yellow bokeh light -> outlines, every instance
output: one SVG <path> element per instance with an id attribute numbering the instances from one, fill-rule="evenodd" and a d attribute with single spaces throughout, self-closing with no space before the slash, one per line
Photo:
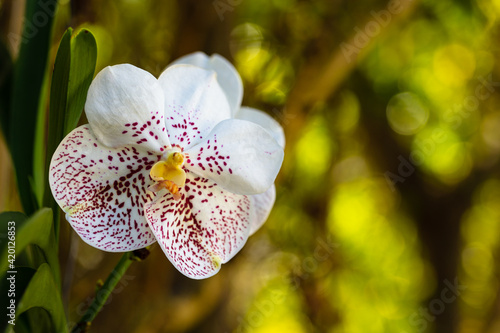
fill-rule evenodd
<path id="1" fill-rule="evenodd" d="M 329 132 L 322 118 L 316 118 L 310 122 L 309 126 L 307 127 L 303 136 L 301 137 L 296 146 L 296 164 L 299 171 L 306 177 L 321 177 L 327 170 L 331 163 L 333 146 L 329 134 Z"/>
<path id="2" fill-rule="evenodd" d="M 479 192 L 479 202 L 485 207 L 487 211 L 491 212 L 495 212 L 496 214 L 500 214 L 500 207 L 497 202 L 500 202 L 500 180 L 496 179 L 489 179 L 480 187 Z"/>
<path id="3" fill-rule="evenodd" d="M 334 290 L 331 295 L 339 305 L 344 320 L 339 331 L 335 329 L 331 332 L 383 332 L 385 326 L 390 322 L 393 327 L 398 327 L 403 331 L 409 328 L 407 319 L 411 312 L 412 305 L 429 292 L 429 284 L 423 285 L 421 281 L 433 282 L 426 269 L 425 263 L 419 260 L 414 250 L 416 235 L 415 229 L 410 227 L 409 221 L 399 216 L 391 216 L 394 209 L 394 196 L 383 181 L 373 178 L 360 178 L 339 184 L 332 197 L 328 226 L 331 232 L 342 244 L 340 249 L 348 264 L 342 270 L 331 277 Z M 394 223 L 395 218 L 398 222 Z"/>
<path id="4" fill-rule="evenodd" d="M 449 86 L 455 87 L 464 85 L 467 80 L 471 78 L 474 73 L 476 62 L 473 52 L 464 46 L 457 44 L 451 44 L 443 47 L 436 52 L 434 56 L 433 66 L 435 75 L 439 81 Z"/>
<path id="5" fill-rule="evenodd" d="M 477 319 L 485 315 L 484 310 L 489 308 L 493 303 L 499 287 L 499 283 L 495 267 L 496 254 L 500 240 L 500 207 L 498 203 L 500 199 L 500 181 L 496 179 L 490 179 L 478 186 L 473 195 L 473 204 L 463 216 L 461 226 L 461 233 L 464 244 L 461 254 L 462 275 L 460 279 L 466 287 L 461 296 L 464 303 L 463 308 L 467 310 L 473 309 Z"/>
<path id="6" fill-rule="evenodd" d="M 475 205 L 464 214 L 464 219 L 461 228 L 462 237 L 469 242 L 472 242 L 478 239 L 481 239 L 482 243 L 489 246 L 492 246 L 500 241 L 500 235 L 496 232 L 492 232 L 492 230 L 498 230 L 499 226 L 498 219 L 500 216 L 499 214 L 492 214 L 486 210 L 485 205 Z"/>
<path id="7" fill-rule="evenodd" d="M 356 126 L 359 120 L 360 112 L 360 104 L 359 100 L 355 94 L 349 90 L 345 90 L 340 95 L 340 101 L 339 105 L 335 108 L 336 118 L 335 126 L 339 131 L 343 132 L 347 132 L 353 130 Z"/>
<path id="8" fill-rule="evenodd" d="M 262 27 L 255 24 L 249 23 L 244 23 L 237 26 L 231 31 L 230 36 L 230 50 L 234 58 L 236 58 L 240 52 L 244 52 L 244 56 L 239 54 L 240 59 L 244 57 L 246 61 L 248 61 L 259 55 L 259 51 L 261 50 L 263 41 L 264 40 Z"/>
<path id="9" fill-rule="evenodd" d="M 339 182 L 351 181 L 359 178 L 363 178 L 369 175 L 369 169 L 367 164 L 365 160 L 362 156 L 357 155 L 353 155 L 348 157 L 337 163 L 333 170 L 333 176 L 336 181 Z"/>
<path id="10" fill-rule="evenodd" d="M 500 0 L 478 0 L 476 1 L 479 6 L 484 14 L 486 16 L 492 21 L 497 19 L 500 15 Z"/>
<path id="11" fill-rule="evenodd" d="M 472 165 L 470 150 L 467 144 L 462 142 L 456 133 L 444 127 L 429 127 L 418 133 L 413 142 L 411 157 L 418 165 L 422 164 L 424 169 L 438 177 L 443 182 L 449 184 L 454 184 L 464 179 L 471 171 Z"/>
<path id="12" fill-rule="evenodd" d="M 303 333 L 307 332 L 307 320 L 303 315 L 300 309 L 301 305 L 301 301 L 296 292 L 295 288 L 287 283 L 286 280 L 280 276 L 269 281 L 267 285 L 262 289 L 254 300 L 240 324 L 238 332 L 265 333 L 283 332 L 298 333 Z"/>
<path id="13" fill-rule="evenodd" d="M 404 135 L 412 135 L 418 133 L 425 125 L 429 117 L 429 112 L 427 108 L 418 96 L 410 92 L 403 92 L 405 93 L 400 93 L 392 97 L 387 106 L 386 113 L 389 124 L 396 133 Z"/>
<path id="14" fill-rule="evenodd" d="M 244 80 L 251 82 L 256 82 L 259 74 L 266 62 L 270 59 L 271 55 L 269 51 L 263 48 L 245 48 L 241 50 L 236 54 L 235 58 L 238 71 Z"/>
<path id="15" fill-rule="evenodd" d="M 260 73 L 259 80 L 261 82 L 256 88 L 256 93 L 263 101 L 274 104 L 284 104 L 286 100 L 286 95 L 289 89 L 289 83 L 287 78 L 293 75 L 293 69 L 290 63 L 286 60 L 281 58 L 274 54 L 265 65 L 264 71 Z"/>
<path id="16" fill-rule="evenodd" d="M 496 113 L 491 113 L 484 116 L 482 121 L 481 128 L 481 134 L 484 141 L 492 151 L 496 152 L 500 151 L 500 112 L 494 112 Z"/>
<path id="17" fill-rule="evenodd" d="M 463 269 L 467 275 L 463 283 L 466 284 L 467 288 L 463 293 L 462 298 L 469 306 L 479 309 L 487 306 L 493 302 L 496 292 L 494 289 L 498 289 L 498 280 L 493 286 L 491 283 L 494 276 L 494 259 L 490 250 L 481 243 L 475 242 L 476 243 L 471 243 L 462 251 L 461 258 Z"/>
<path id="18" fill-rule="evenodd" d="M 462 251 L 462 264 L 465 271 L 468 274 L 475 277 L 475 279 L 480 279 L 485 280 L 489 279 L 493 271 L 493 258 L 491 252 L 483 245 L 479 243 L 471 243 L 467 248 Z"/>

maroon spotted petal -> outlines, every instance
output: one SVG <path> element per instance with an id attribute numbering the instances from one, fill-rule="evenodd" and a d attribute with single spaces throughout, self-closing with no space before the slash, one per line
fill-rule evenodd
<path id="1" fill-rule="evenodd" d="M 165 254 L 177 269 L 190 278 L 199 279 L 210 277 L 218 272 L 222 263 L 229 261 L 244 245 L 249 235 L 250 227 L 250 201 L 248 196 L 233 194 L 224 190 L 211 181 L 188 173 L 186 183 L 182 191 L 182 199 L 176 202 L 170 194 L 161 197 L 145 206 L 146 218 L 158 241 Z"/>
<path id="2" fill-rule="evenodd" d="M 65 213 L 68 221 L 85 242 L 95 247 L 106 251 L 115 252 L 129 251 L 147 246 L 155 242 L 155 238 L 148 226 L 144 216 L 144 204 L 151 199 L 151 194 L 146 189 L 152 182 L 149 176 L 149 171 L 152 165 L 160 159 L 161 155 L 153 154 L 134 146 L 127 146 L 116 149 L 103 146 L 95 137 L 88 125 L 84 125 L 70 132 L 61 143 L 54 154 L 51 162 L 49 174 L 49 181 L 53 196 Z"/>

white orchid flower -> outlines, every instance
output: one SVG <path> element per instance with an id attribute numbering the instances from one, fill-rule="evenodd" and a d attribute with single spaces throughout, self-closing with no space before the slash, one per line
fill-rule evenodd
<path id="1" fill-rule="evenodd" d="M 89 89 L 85 109 L 89 124 L 79 127 L 66 136 L 55 152 L 50 165 L 49 181 L 54 197 L 74 229 L 86 243 L 103 250 L 113 252 L 123 252 L 142 248 L 157 241 L 173 265 L 186 276 L 197 279 L 205 278 L 213 275 L 242 248 L 255 224 L 260 223 L 260 210 L 254 195 L 264 193 L 272 186 L 283 159 L 283 149 L 268 131 L 257 124 L 239 119 L 231 119 L 231 103 L 217 81 L 216 72 L 191 65 L 179 65 L 170 67 L 157 79 L 147 72 L 128 64 L 106 67 L 96 76 Z"/>

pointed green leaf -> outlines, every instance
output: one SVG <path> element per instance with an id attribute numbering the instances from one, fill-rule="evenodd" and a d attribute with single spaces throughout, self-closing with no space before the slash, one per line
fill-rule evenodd
<path id="1" fill-rule="evenodd" d="M 30 178 L 33 172 L 33 157 L 35 128 L 43 79 L 46 73 L 52 25 L 53 19 L 57 5 L 57 1 L 26 0 L 26 6 L 24 24 L 22 36 L 13 36 L 21 41 L 19 55 L 14 68 L 11 105 L 9 113 L 10 119 L 9 137 L 8 142 L 16 171 L 17 183 L 23 208 L 28 215 L 34 212 L 36 208 L 36 203 L 30 185 Z M 38 24 L 42 14 L 46 22 L 44 25 Z"/>
<path id="2" fill-rule="evenodd" d="M 57 332 L 51 316 L 48 311 L 41 307 L 33 307 L 24 312 L 17 318 L 21 321 L 23 321 L 25 326 L 24 331 L 19 331 L 16 322 L 16 333 L 36 333 Z"/>
<path id="3" fill-rule="evenodd" d="M 41 308 L 48 312 L 49 315 L 52 320 L 52 332 L 65 332 L 68 330 L 62 301 L 58 286 L 55 280 L 51 270 L 48 264 L 44 263 L 38 269 L 29 283 L 21 299 L 18 304 L 16 314 L 18 316 L 31 309 L 36 308 Z"/>
<path id="4" fill-rule="evenodd" d="M 50 94 L 50 108 L 49 117 L 47 154 L 45 170 L 48 170 L 51 156 L 57 147 L 61 139 L 64 135 L 64 128 L 67 103 L 67 97 L 71 60 L 71 40 L 72 28 L 68 28 L 61 39 L 55 61 L 53 70 Z"/>
<path id="5" fill-rule="evenodd" d="M 92 33 L 86 29 L 82 29 L 71 39 L 71 64 L 69 78 L 69 85 L 67 94 L 68 102 L 66 113 L 67 115 L 65 121 L 64 136 L 72 131 L 77 125 L 85 104 L 88 89 L 92 81 L 95 70 L 97 58 L 97 47 L 95 39 Z"/>
<path id="6" fill-rule="evenodd" d="M 45 162 L 47 141 L 46 143 L 47 132 L 48 112 L 46 112 L 46 108 L 48 101 L 50 89 L 49 81 L 49 75 L 46 75 L 43 83 L 37 122 L 36 128 L 35 139 L 33 169 L 33 178 L 30 179 L 33 192 L 37 201 L 37 207 L 43 207 L 43 199 L 46 182 L 45 171 Z"/>
<path id="7" fill-rule="evenodd" d="M 88 89 L 92 80 L 94 74 L 97 57 L 97 48 L 95 40 L 92 34 L 88 30 L 84 29 L 71 38 L 72 29 L 68 28 L 62 38 L 59 47 L 55 61 L 50 94 L 49 137 L 49 142 L 47 154 L 47 166 L 53 153 L 64 136 L 75 128 L 83 110 Z"/>

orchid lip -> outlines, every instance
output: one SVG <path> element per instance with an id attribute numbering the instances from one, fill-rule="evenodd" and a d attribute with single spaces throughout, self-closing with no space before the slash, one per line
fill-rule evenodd
<path id="1" fill-rule="evenodd" d="M 156 183 L 148 188 L 151 192 L 158 192 L 163 189 L 167 189 L 174 197 L 175 201 L 181 198 L 179 191 L 184 185 L 186 180 L 186 174 L 183 168 L 185 158 L 180 148 L 174 147 L 165 152 L 162 159 L 153 165 L 150 172 L 151 179 Z"/>

